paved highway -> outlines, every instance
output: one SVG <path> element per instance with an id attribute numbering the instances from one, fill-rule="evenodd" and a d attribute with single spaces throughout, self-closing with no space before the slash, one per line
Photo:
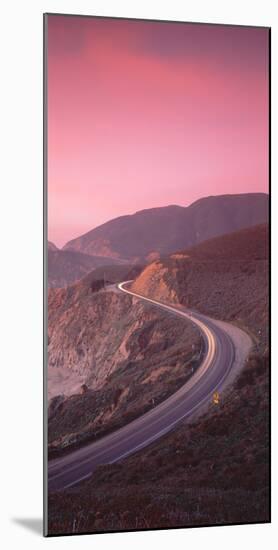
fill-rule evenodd
<path id="1" fill-rule="evenodd" d="M 236 348 L 236 343 L 225 328 L 225 323 L 222 324 L 210 318 L 195 312 L 191 312 L 150 299 L 133 292 L 127 288 L 129 281 L 118 284 L 118 290 L 133 296 L 165 311 L 170 314 L 183 318 L 197 326 L 203 337 L 205 345 L 205 351 L 202 363 L 187 383 L 171 396 L 140 417 L 114 432 L 69 454 L 49 461 L 48 470 L 48 486 L 50 491 L 63 489 L 71 487 L 88 478 L 98 465 L 116 462 L 146 446 L 171 430 L 182 420 L 190 416 L 208 401 L 212 399 L 213 393 L 223 385 L 234 364 Z"/>

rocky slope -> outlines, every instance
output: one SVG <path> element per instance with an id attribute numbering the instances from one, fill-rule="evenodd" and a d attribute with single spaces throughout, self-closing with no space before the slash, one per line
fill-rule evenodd
<path id="1" fill-rule="evenodd" d="M 242 228 L 266 222 L 268 218 L 268 195 L 261 193 L 215 196 L 200 199 L 188 207 L 172 206 L 144 210 L 128 216 L 122 216 L 108 222 L 77 238 L 72 240 L 65 245 L 64 250 L 73 250 L 93 255 L 100 255 L 115 258 L 125 258 L 130 261 L 153 260 L 162 254 L 168 254 L 176 250 L 193 246 L 207 239 L 232 232 Z"/>
<path id="2" fill-rule="evenodd" d="M 48 371 L 49 407 L 49 443 L 51 452 L 67 448 L 94 438 L 123 424 L 143 413 L 159 401 L 172 393 L 188 379 L 201 360 L 201 343 L 198 333 L 189 323 L 166 314 L 131 297 L 108 289 L 93 293 L 91 279 L 87 277 L 82 281 L 65 289 L 50 289 L 48 310 L 49 316 L 49 343 L 48 347 L 49 365 Z"/>

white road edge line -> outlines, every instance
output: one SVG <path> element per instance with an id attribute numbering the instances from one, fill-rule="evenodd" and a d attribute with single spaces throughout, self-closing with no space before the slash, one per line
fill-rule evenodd
<path id="1" fill-rule="evenodd" d="M 91 477 L 92 473 L 91 471 L 89 474 L 85 475 L 78 479 L 70 483 L 63 487 L 63 489 L 66 489 L 73 486 L 81 481 L 86 479 L 90 477 Z"/>

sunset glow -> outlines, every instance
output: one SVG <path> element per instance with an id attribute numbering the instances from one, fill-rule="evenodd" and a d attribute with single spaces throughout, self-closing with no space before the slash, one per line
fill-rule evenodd
<path id="1" fill-rule="evenodd" d="M 268 29 L 103 19 L 68 16 L 48 16 L 48 223 L 49 239 L 59 246 L 110 219 L 146 208 L 175 204 L 186 206 L 201 197 L 229 193 L 268 192 Z"/>

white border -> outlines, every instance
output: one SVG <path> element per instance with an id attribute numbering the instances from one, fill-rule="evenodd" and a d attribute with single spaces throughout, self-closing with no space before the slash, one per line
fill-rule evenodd
<path id="1" fill-rule="evenodd" d="M 272 548 L 277 537 L 277 443 L 275 421 L 277 410 L 275 395 L 277 388 L 277 356 L 273 357 L 273 509 L 273 525 L 264 525 L 177 530 L 137 533 L 45 539 L 18 524 L 16 518 L 42 518 L 42 271 L 42 74 L 42 12 L 58 12 L 223 23 L 246 24 L 272 26 L 272 56 L 276 61 L 272 64 L 273 100 L 272 108 L 273 132 L 273 187 L 272 191 L 273 209 L 276 202 L 277 163 L 275 157 L 276 149 L 277 95 L 277 34 L 278 22 L 274 1 L 237 0 L 229 1 L 143 0 L 138 1 L 108 0 L 96 1 L 92 0 L 20 1 L 11 0 L 2 4 L 0 41 L 1 61 L 1 206 L 1 325 L 1 463 L 1 542 L 4 548 L 15 547 L 38 548 L 45 544 L 57 545 L 61 548 L 71 547 L 110 548 L 113 544 L 124 550 L 132 546 L 136 550 L 146 544 L 163 548 L 175 544 L 177 548 L 191 545 L 194 549 L 204 547 L 232 549 L 236 547 L 243 548 L 248 545 L 261 550 L 262 546 Z M 273 284 L 273 343 L 275 339 L 277 295 Z M 273 235 L 277 236 L 277 223 L 272 215 Z M 273 261 L 273 281 L 277 280 L 275 255 Z"/>

